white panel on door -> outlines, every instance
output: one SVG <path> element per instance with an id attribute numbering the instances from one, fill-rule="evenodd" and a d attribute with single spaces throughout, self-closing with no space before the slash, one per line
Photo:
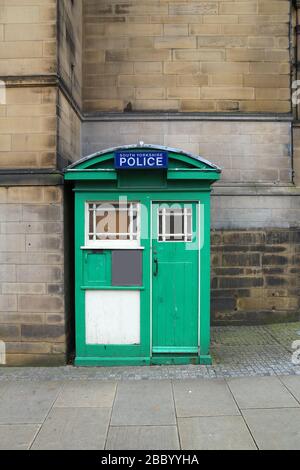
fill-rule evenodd
<path id="1" fill-rule="evenodd" d="M 107 345 L 118 344 L 122 344 L 127 345 L 140 343 L 140 292 L 132 290 L 86 290 L 85 306 L 86 310 L 85 314 L 86 322 L 86 344 L 103 344 Z"/>

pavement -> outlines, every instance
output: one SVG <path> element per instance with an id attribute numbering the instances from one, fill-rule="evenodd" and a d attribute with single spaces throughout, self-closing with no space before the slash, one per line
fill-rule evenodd
<path id="1" fill-rule="evenodd" d="M 0 386 L 0 450 L 71 450 L 75 449 L 108 450 L 180 450 L 230 449 L 234 450 L 277 449 L 300 449 L 300 376 L 267 376 L 224 379 L 144 380 L 134 381 L 72 380 L 65 382 L 39 380 L 35 381 L 1 381 Z"/>
<path id="2" fill-rule="evenodd" d="M 60 449 L 129 450 L 176 450 L 233 449 L 300 450 L 300 365 L 292 361 L 293 341 L 299 341 L 300 323 L 253 327 L 215 327 L 212 331 L 212 350 L 214 361 L 213 366 L 169 366 L 117 368 L 77 368 L 70 366 L 55 368 L 0 368 L 0 450 L 56 450 Z"/>

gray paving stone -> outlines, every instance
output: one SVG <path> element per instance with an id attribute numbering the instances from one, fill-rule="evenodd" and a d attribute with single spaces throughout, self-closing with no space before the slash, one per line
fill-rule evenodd
<path id="1" fill-rule="evenodd" d="M 277 377 L 249 377 L 247 378 L 228 379 L 228 384 L 236 400 L 238 405 L 241 409 L 258 408 L 269 408 L 292 407 L 296 407 L 300 405 L 287 390 Z"/>
<path id="2" fill-rule="evenodd" d="M 0 399 L 3 396 L 7 388 L 7 383 L 5 382 L 0 382 Z"/>
<path id="3" fill-rule="evenodd" d="M 116 389 L 116 382 L 107 382 L 93 381 L 72 381 L 65 383 L 59 394 L 54 406 L 57 407 L 112 407 Z"/>
<path id="4" fill-rule="evenodd" d="M 295 340 L 299 339 L 300 323 L 298 322 L 293 322 L 289 323 L 286 323 L 283 325 L 279 323 L 275 324 L 265 325 L 265 328 L 272 337 L 280 344 L 284 346 L 292 353 L 293 349 L 292 348 L 292 344 Z"/>
<path id="5" fill-rule="evenodd" d="M 0 401 L 0 424 L 23 424 L 42 423 L 56 399 L 62 384 L 58 382 L 27 382 L 17 381 L 7 383 L 3 394 Z"/>
<path id="6" fill-rule="evenodd" d="M 207 380 L 174 381 L 173 383 L 176 411 L 177 417 L 215 416 L 226 415 L 239 415 L 240 413 L 225 380 L 221 379 Z"/>
<path id="7" fill-rule="evenodd" d="M 284 376 L 279 378 L 281 379 L 281 380 L 285 385 L 288 389 L 293 395 L 300 404 L 300 376 Z"/>
<path id="8" fill-rule="evenodd" d="M 39 425 L 29 424 L 23 425 L 0 425 L 0 450 L 28 450 L 39 428 Z"/>
<path id="9" fill-rule="evenodd" d="M 130 425 L 172 425 L 176 424 L 175 412 L 171 385 L 171 381 L 156 381 L 123 382 L 119 383 L 113 410 L 111 424 L 115 426 Z"/>
<path id="10" fill-rule="evenodd" d="M 243 410 L 243 415 L 260 450 L 300 450 L 300 408 L 295 409 L 287 408 L 280 409 L 248 410 Z"/>
<path id="11" fill-rule="evenodd" d="M 256 325 L 254 326 L 248 326 L 245 328 L 238 326 L 230 326 L 224 327 L 220 326 L 212 327 L 212 345 L 216 345 L 221 344 L 221 345 L 240 346 L 246 346 L 253 345 L 257 346 L 262 345 L 269 345 L 276 344 L 276 340 L 269 332 L 267 328 L 263 325 Z"/>
<path id="12" fill-rule="evenodd" d="M 205 417 L 183 418 L 178 418 L 178 424 L 181 446 L 183 450 L 253 450 L 257 448 L 241 416 L 219 416 L 217 417 Z"/>
<path id="13" fill-rule="evenodd" d="M 32 446 L 32 450 L 100 450 L 104 449 L 111 411 L 110 408 L 53 408 L 48 416 Z"/>
<path id="14" fill-rule="evenodd" d="M 180 449 L 177 428 L 176 426 L 123 426 L 121 427 L 110 427 L 107 440 L 106 449 L 109 450 L 176 450 Z"/>

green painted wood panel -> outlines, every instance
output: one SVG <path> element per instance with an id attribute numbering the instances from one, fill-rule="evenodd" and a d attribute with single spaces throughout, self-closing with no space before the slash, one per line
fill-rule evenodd
<path id="1" fill-rule="evenodd" d="M 150 345 L 150 332 L 149 327 L 150 323 L 149 298 L 149 274 L 150 270 L 149 263 L 150 242 L 147 230 L 141 241 L 143 261 L 143 287 L 117 287 L 111 286 L 111 249 L 105 250 L 83 249 L 85 238 L 84 234 L 85 224 L 85 205 L 87 201 L 112 201 L 112 194 L 104 191 L 100 194 L 93 191 L 79 192 L 75 191 L 75 246 L 76 254 L 75 259 L 76 263 L 75 290 L 76 330 L 76 357 L 75 364 L 80 365 L 90 365 L 104 363 L 107 359 L 108 363 L 117 364 L 118 360 L 113 358 L 124 358 L 124 362 L 140 364 L 144 363 L 144 357 L 149 357 Z M 90 289 L 95 290 L 138 290 L 140 294 L 140 344 L 132 345 L 108 344 L 86 344 L 85 291 Z M 147 228 L 150 222 L 150 198 L 147 194 L 137 193 L 128 196 L 128 201 L 140 201 L 147 209 L 143 217 L 143 222 Z M 107 263 L 97 261 L 97 255 L 106 252 L 108 256 Z M 127 194 L 117 192 L 113 200 L 127 196 Z M 90 253 L 95 252 L 91 257 L 86 260 L 86 252 Z M 106 286 L 102 283 L 108 276 L 109 281 Z M 101 264 L 105 271 L 100 273 Z M 85 283 L 87 276 L 89 283 Z M 94 266 L 96 272 L 92 272 Z"/>
<path id="2" fill-rule="evenodd" d="M 193 352 L 197 351 L 199 326 L 198 315 L 199 308 L 198 301 L 198 288 L 199 284 L 198 263 L 198 240 L 196 203 L 189 203 L 188 207 L 192 208 L 192 220 L 193 236 L 191 242 L 177 241 L 158 241 L 158 211 L 161 205 L 157 203 L 153 205 L 153 321 L 153 335 L 152 340 L 153 352 Z M 183 208 L 185 204 L 181 203 L 177 206 Z"/>
<path id="3" fill-rule="evenodd" d="M 83 279 L 85 285 L 96 286 L 110 286 L 111 282 L 111 252 L 102 250 L 84 250 L 83 255 L 84 260 L 83 265 Z"/>

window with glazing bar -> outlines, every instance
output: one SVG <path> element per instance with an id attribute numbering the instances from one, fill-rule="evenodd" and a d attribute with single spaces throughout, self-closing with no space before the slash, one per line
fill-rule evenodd
<path id="1" fill-rule="evenodd" d="M 112 244 L 127 245 L 138 245 L 140 237 L 139 220 L 139 204 L 135 202 L 124 203 L 120 202 L 89 202 L 87 205 L 87 217 L 88 221 L 87 226 L 87 232 L 86 243 L 89 245 L 97 245 L 106 242 L 111 242 Z"/>
<path id="2" fill-rule="evenodd" d="M 161 208 L 158 212 L 158 241 L 164 242 L 175 241 L 192 242 L 192 208 Z"/>

